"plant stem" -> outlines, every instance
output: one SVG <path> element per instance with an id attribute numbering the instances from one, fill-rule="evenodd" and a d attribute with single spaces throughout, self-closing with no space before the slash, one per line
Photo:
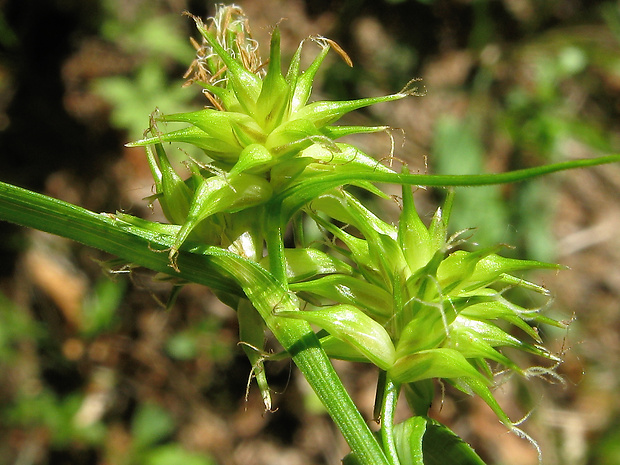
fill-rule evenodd
<path id="1" fill-rule="evenodd" d="M 174 237 L 145 230 L 119 220 L 113 214 L 98 214 L 78 206 L 15 186 L 0 181 L 0 220 L 58 235 L 109 253 L 149 269 L 208 286 L 213 289 L 231 294 L 243 295 L 239 285 L 213 266 L 208 256 L 189 252 L 182 250 L 178 257 L 179 272 L 175 272 L 170 265 L 167 252 L 174 243 Z"/>
<path id="2" fill-rule="evenodd" d="M 382 464 L 397 465 L 388 461 L 380 447 L 345 388 L 313 331 L 296 334 L 289 334 L 290 329 L 297 326 L 297 322 L 286 318 L 286 325 L 291 327 L 286 331 L 281 331 L 278 325 L 283 319 L 277 317 L 277 313 L 267 308 L 261 309 L 265 302 L 264 298 L 252 299 L 252 290 L 247 288 L 248 295 L 263 317 L 268 327 L 287 351 L 323 404 L 339 429 L 362 464 Z M 282 230 L 279 213 L 281 209 L 280 205 L 271 205 L 266 206 L 267 230 L 265 234 L 271 273 L 281 287 L 287 291 L 287 298 L 277 303 L 278 309 L 299 311 L 298 305 L 288 297 L 288 287 Z M 309 327 L 305 322 L 298 326 L 305 329 Z"/>
<path id="3" fill-rule="evenodd" d="M 382 372 L 381 384 L 383 384 L 383 393 L 381 399 L 380 419 L 381 423 L 381 436 L 384 451 L 391 465 L 400 465 L 400 461 L 397 453 L 394 435 L 394 419 L 397 402 L 400 389 L 400 385 L 393 382 L 386 372 Z"/>

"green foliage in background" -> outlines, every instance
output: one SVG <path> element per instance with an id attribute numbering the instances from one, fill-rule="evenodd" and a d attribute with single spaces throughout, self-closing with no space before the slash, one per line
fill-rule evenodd
<path id="1" fill-rule="evenodd" d="M 136 64 L 131 76 L 114 76 L 98 79 L 94 84 L 94 91 L 112 105 L 111 123 L 118 128 L 126 130 L 130 138 L 138 138 L 143 135 L 145 115 L 149 115 L 156 108 L 168 112 L 189 109 L 189 102 L 194 96 L 183 87 L 183 79 L 170 79 L 171 71 L 185 68 L 192 60 L 195 52 L 187 38 L 186 32 L 181 30 L 178 15 L 166 14 L 157 14 L 153 11 L 146 11 L 133 21 L 129 21 L 118 14 L 118 7 L 111 1 L 104 2 L 104 18 L 101 29 L 102 37 L 118 45 L 120 49 L 135 60 Z"/>
<path id="2" fill-rule="evenodd" d="M 435 129 L 432 164 L 438 172 L 466 171 L 486 166 L 495 154 L 488 149 L 501 144 L 511 151 L 502 155 L 512 167 L 525 167 L 545 161 L 558 161 L 573 152 L 608 153 L 618 148 L 620 141 L 611 137 L 609 129 L 597 114 L 599 82 L 592 78 L 602 68 L 616 76 L 618 68 L 617 44 L 611 47 L 604 35 L 567 26 L 542 34 L 527 33 L 521 41 L 504 45 L 489 10 L 489 2 L 481 1 L 470 38 L 470 50 L 479 52 L 479 59 L 466 86 L 454 91 L 467 93 L 469 111 L 461 121 L 451 117 L 439 121 Z M 552 261 L 556 253 L 551 228 L 554 219 L 557 187 L 552 180 L 545 179 L 517 186 L 509 191 L 486 187 L 486 196 L 479 190 L 459 189 L 458 212 L 454 219 L 455 230 L 470 227 L 469 218 L 476 218 L 479 226 L 474 237 L 480 244 L 491 244 L 499 241 L 519 245 L 521 255 Z M 606 3 L 600 10 L 611 30 L 618 19 L 618 9 Z M 594 117 L 585 116 L 584 111 L 592 113 Z M 457 152 L 459 163 L 453 162 Z"/>

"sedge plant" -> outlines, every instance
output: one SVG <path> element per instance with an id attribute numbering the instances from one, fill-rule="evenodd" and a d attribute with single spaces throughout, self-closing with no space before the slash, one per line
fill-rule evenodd
<path id="1" fill-rule="evenodd" d="M 428 226 L 423 223 L 414 203 L 413 186 L 472 186 L 514 182 L 557 171 L 620 161 L 619 155 L 561 163 L 506 173 L 459 176 L 410 174 L 406 166 L 397 171 L 340 139 L 344 136 L 389 130 L 386 126 L 351 126 L 335 124 L 346 114 L 357 109 L 418 95 L 415 79 L 394 95 L 347 101 L 310 101 L 314 77 L 329 51 L 334 50 L 350 65 L 347 55 L 334 41 L 318 36 L 303 40 L 283 72 L 278 26 L 272 30 L 268 63 L 262 61 L 243 12 L 238 6 L 220 6 L 207 24 L 192 15 L 202 39 L 187 76 L 208 98 L 208 107 L 190 113 L 153 114 L 144 138 L 127 145 L 145 147 L 156 193 L 147 200 L 160 204 L 168 223 L 158 223 L 122 213 L 93 213 L 79 207 L 3 183 L 0 187 L 0 219 L 58 234 L 114 254 L 120 258 L 114 262 L 146 267 L 184 281 L 206 285 L 238 314 L 240 339 L 267 410 L 271 409 L 271 393 L 263 365 L 272 358 L 290 357 L 310 384 L 352 449 L 344 463 L 379 465 L 449 463 L 482 464 L 480 457 L 450 430 L 427 416 L 438 380 L 483 399 L 508 430 L 527 438 L 505 413 L 492 394 L 496 371 L 508 371 L 527 378 L 534 376 L 554 377 L 559 358 L 544 348 L 535 326 L 542 324 L 562 326 L 536 308 L 525 308 L 510 300 L 508 290 L 517 288 L 547 296 L 545 288 L 514 276 L 515 271 L 559 268 L 553 264 L 501 257 L 502 246 L 466 250 L 460 235 L 449 236 L 448 227 L 454 193 L 450 190 Z M 371 363 L 380 371 L 375 410 L 380 431 L 373 433 L 332 367 L 331 358 Z M 402 185 L 401 214 L 395 225 L 375 215 L 356 192 L 366 192 L 383 201 L 392 201 L 375 183 Z M 203 158 L 186 157 L 186 173 L 174 169 L 165 149 L 170 144 L 190 144 L 205 153 Z M 505 348 L 531 353 L 541 359 L 541 367 L 522 367 L 506 353 Z M 395 405 L 401 392 L 411 408 L 411 418 L 394 425 Z M 267 331 L 271 333 L 283 348 L 280 354 L 269 354 L 264 350 Z M 312 47 L 316 56 L 307 68 L 301 69 L 301 54 Z M 320 231 L 320 241 L 308 231 Z M 284 246 L 287 230 L 293 237 Z"/>

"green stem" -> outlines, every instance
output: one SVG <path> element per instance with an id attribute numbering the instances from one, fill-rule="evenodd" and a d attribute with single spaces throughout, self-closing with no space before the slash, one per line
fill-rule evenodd
<path id="1" fill-rule="evenodd" d="M 380 416 L 381 426 L 381 436 L 384 451 L 391 465 L 400 465 L 400 461 L 397 453 L 394 435 L 394 419 L 397 401 L 400 390 L 400 385 L 393 382 L 385 372 L 382 382 L 384 391 L 382 396 Z"/>
<path id="2" fill-rule="evenodd" d="M 170 265 L 167 252 L 174 245 L 174 237 L 148 231 L 120 220 L 113 215 L 104 213 L 98 214 L 72 204 L 5 183 L 0 181 L 0 219 L 8 222 L 58 235 L 109 253 L 146 268 L 210 287 L 215 290 L 231 294 L 243 295 L 239 285 L 232 279 L 213 266 L 209 256 L 181 251 L 178 257 L 179 272 L 175 272 Z"/>
<path id="3" fill-rule="evenodd" d="M 323 404 L 349 444 L 351 449 L 360 460 L 360 464 L 382 464 L 397 465 L 388 461 L 357 408 L 343 386 L 330 361 L 313 331 L 307 331 L 308 324 L 288 319 L 279 318 L 273 308 L 259 308 L 269 301 L 260 296 L 252 297 L 253 289 L 247 288 L 246 292 L 263 317 L 272 332 L 287 351 Z M 276 304 L 279 310 L 290 310 L 299 311 L 298 305 L 289 301 L 288 286 L 282 229 L 279 219 L 280 205 L 268 205 L 266 209 L 266 222 L 268 231 L 265 232 L 271 275 L 278 281 L 278 285 L 287 292 L 287 297 Z M 288 331 L 279 331 L 278 325 L 282 324 L 283 319 L 288 330 L 298 325 L 303 333 L 288 334 Z"/>
<path id="4" fill-rule="evenodd" d="M 380 446 L 341 382 L 318 339 L 308 324 L 300 320 L 278 317 L 278 311 L 299 311 L 297 298 L 270 273 L 254 262 L 243 259 L 233 253 L 210 246 L 209 251 L 213 263 L 225 270 L 233 270 L 246 295 L 261 315 L 268 327 L 296 364 L 325 407 L 354 453 L 363 465 L 392 465 L 387 460 Z"/>
<path id="5" fill-rule="evenodd" d="M 359 464 L 370 465 L 392 465 L 385 455 L 379 444 L 363 419 L 359 411 L 342 385 L 341 381 L 322 348 L 318 347 L 302 356 L 293 357 L 294 361 L 326 408 L 331 417 L 344 436 L 352 451 L 359 460 Z"/>

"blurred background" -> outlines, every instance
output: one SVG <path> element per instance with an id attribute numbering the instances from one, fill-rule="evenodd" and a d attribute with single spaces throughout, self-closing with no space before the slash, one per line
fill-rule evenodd
<path id="1" fill-rule="evenodd" d="M 201 286 L 186 286 L 170 311 L 164 308 L 172 288 L 145 271 L 111 276 L 101 271 L 104 254 L 58 238 L 0 222 L 0 464 L 287 465 L 337 464 L 347 448 L 294 368 L 286 362 L 268 366 L 277 412 L 264 414 L 259 392 L 253 385 L 246 391 L 250 366 L 237 344 L 236 316 Z M 410 79 L 420 77 L 426 94 L 352 114 L 349 123 L 388 124 L 395 128 L 395 155 L 419 172 L 458 174 L 516 169 L 569 159 L 615 153 L 620 149 L 620 3 L 613 1 L 583 0 L 249 0 L 236 2 L 248 13 L 255 38 L 266 45 L 272 25 L 281 24 L 284 54 L 289 58 L 301 40 L 313 34 L 333 38 L 353 58 L 353 69 L 332 53 L 315 86 L 313 98 L 348 99 L 398 92 Z M 0 179 L 102 212 L 121 210 L 154 219 L 144 200 L 153 186 L 142 149 L 125 149 L 123 143 L 140 137 L 152 111 L 179 112 L 208 104 L 196 87 L 182 87 L 182 76 L 194 57 L 188 36 L 199 37 L 183 9 L 203 17 L 213 14 L 214 2 L 189 0 L 0 0 Z M 620 464 L 620 245 L 620 166 L 614 165 L 556 175 L 517 185 L 457 190 L 453 230 L 476 227 L 472 240 L 480 244 L 507 243 L 511 256 L 560 262 L 570 270 L 527 276 L 550 289 L 554 297 L 547 310 L 552 316 L 571 322 L 568 330 L 540 329 L 549 346 L 566 360 L 558 369 L 565 384 L 510 379 L 495 391 L 500 402 L 514 420 L 532 413 L 522 428 L 540 443 L 546 465 Z M 489 464 L 534 465 L 538 457 L 528 442 L 509 434 L 482 402 L 439 387 L 433 414 L 469 441 Z M 365 416 L 371 419 L 376 372 L 365 365 L 335 363 Z M 390 137 L 381 134 L 356 138 L 355 143 L 379 159 L 390 155 Z M 442 192 L 419 191 L 420 211 L 429 219 Z M 316 51 L 309 44 L 304 56 L 310 61 Z"/>

